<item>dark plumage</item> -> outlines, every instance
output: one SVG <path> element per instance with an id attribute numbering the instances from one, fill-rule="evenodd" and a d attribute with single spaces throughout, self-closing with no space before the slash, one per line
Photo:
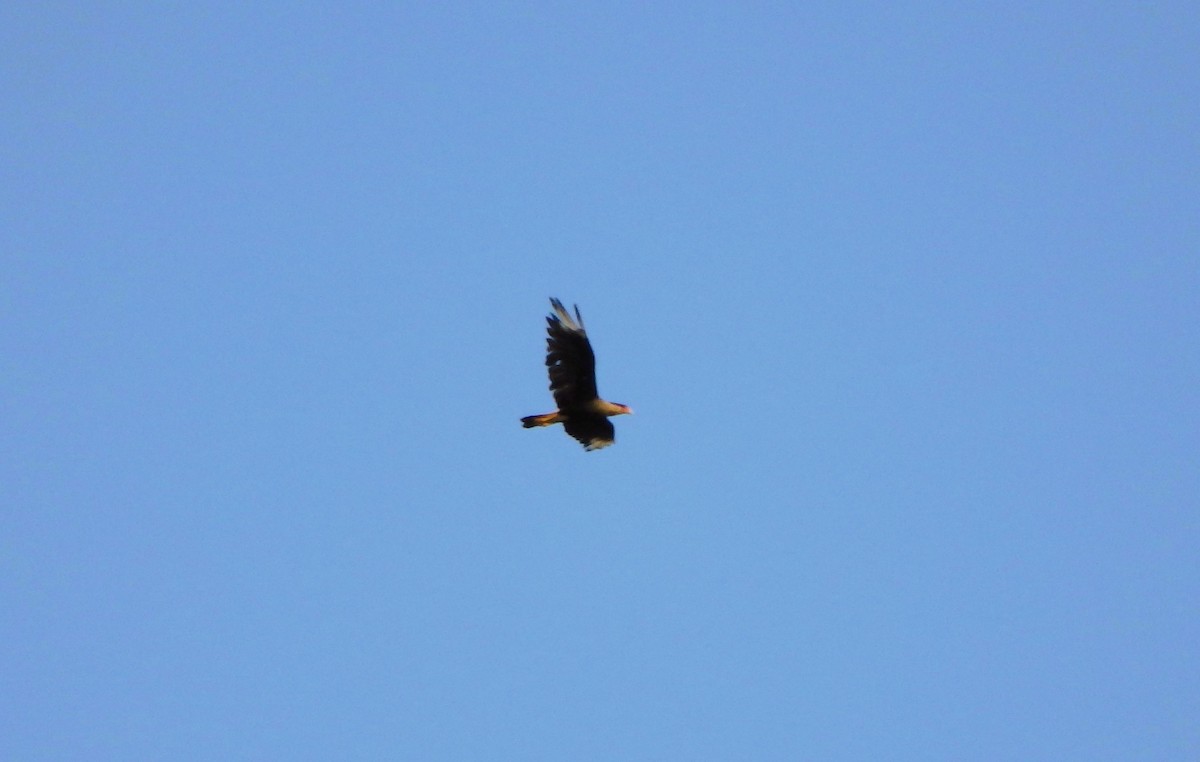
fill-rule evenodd
<path id="1" fill-rule="evenodd" d="M 572 318 L 558 299 L 551 298 L 553 313 L 547 317 L 547 365 L 551 390 L 558 408 L 555 412 L 522 418 L 524 428 L 545 426 L 562 423 L 567 434 L 582 443 L 588 451 L 612 445 L 615 439 L 614 427 L 607 417 L 633 412 L 628 406 L 599 399 L 595 375 L 595 357 L 577 305 Z"/>

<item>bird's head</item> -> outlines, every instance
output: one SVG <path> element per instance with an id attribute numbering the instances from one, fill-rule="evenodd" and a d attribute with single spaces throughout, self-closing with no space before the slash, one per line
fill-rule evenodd
<path id="1" fill-rule="evenodd" d="M 626 405 L 619 403 L 613 403 L 613 405 L 616 410 L 616 415 L 627 414 L 633 414 L 632 408 Z"/>

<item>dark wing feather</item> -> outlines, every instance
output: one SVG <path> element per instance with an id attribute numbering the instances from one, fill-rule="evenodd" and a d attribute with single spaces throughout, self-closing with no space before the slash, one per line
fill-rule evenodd
<path id="1" fill-rule="evenodd" d="M 606 417 L 593 415 L 578 415 L 568 418 L 563 424 L 567 434 L 582 443 L 587 451 L 598 449 L 614 444 L 615 439 L 615 430 L 613 425 Z"/>
<path id="2" fill-rule="evenodd" d="M 578 409 L 598 398 L 595 374 L 595 357 L 576 306 L 574 319 L 558 299 L 550 299 L 555 313 L 547 318 L 548 331 L 546 364 L 548 368 L 551 390 L 559 409 L 565 412 Z M 611 425 L 607 426 L 611 437 Z"/>

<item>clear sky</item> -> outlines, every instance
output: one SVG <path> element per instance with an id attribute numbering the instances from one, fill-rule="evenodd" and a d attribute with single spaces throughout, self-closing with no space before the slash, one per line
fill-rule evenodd
<path id="1" fill-rule="evenodd" d="M 0 757 L 7 760 L 300 759 L 514 760 L 1197 760 L 1200 743 L 1200 5 L 1189 3 L 604 3 L 6 3 L 0 11 L 0 442 Z M 542 357 L 549 295 L 580 305 L 599 357 L 600 393 L 637 411 L 617 420 L 617 446 L 589 454 L 557 429 L 521 430 L 519 417 L 552 409 Z"/>

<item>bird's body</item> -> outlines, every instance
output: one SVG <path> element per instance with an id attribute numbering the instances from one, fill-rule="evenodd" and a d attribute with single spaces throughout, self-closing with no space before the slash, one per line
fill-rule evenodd
<path id="1" fill-rule="evenodd" d="M 633 412 L 628 406 L 603 400 L 598 395 L 595 376 L 595 358 L 577 305 L 573 317 L 567 312 L 559 300 L 551 298 L 551 304 L 555 313 L 547 317 L 547 365 L 551 389 L 558 408 L 555 412 L 525 417 L 521 420 L 524 428 L 539 427 L 562 423 L 566 433 L 581 442 L 588 451 L 610 446 L 615 440 L 615 431 L 609 417 Z"/>

